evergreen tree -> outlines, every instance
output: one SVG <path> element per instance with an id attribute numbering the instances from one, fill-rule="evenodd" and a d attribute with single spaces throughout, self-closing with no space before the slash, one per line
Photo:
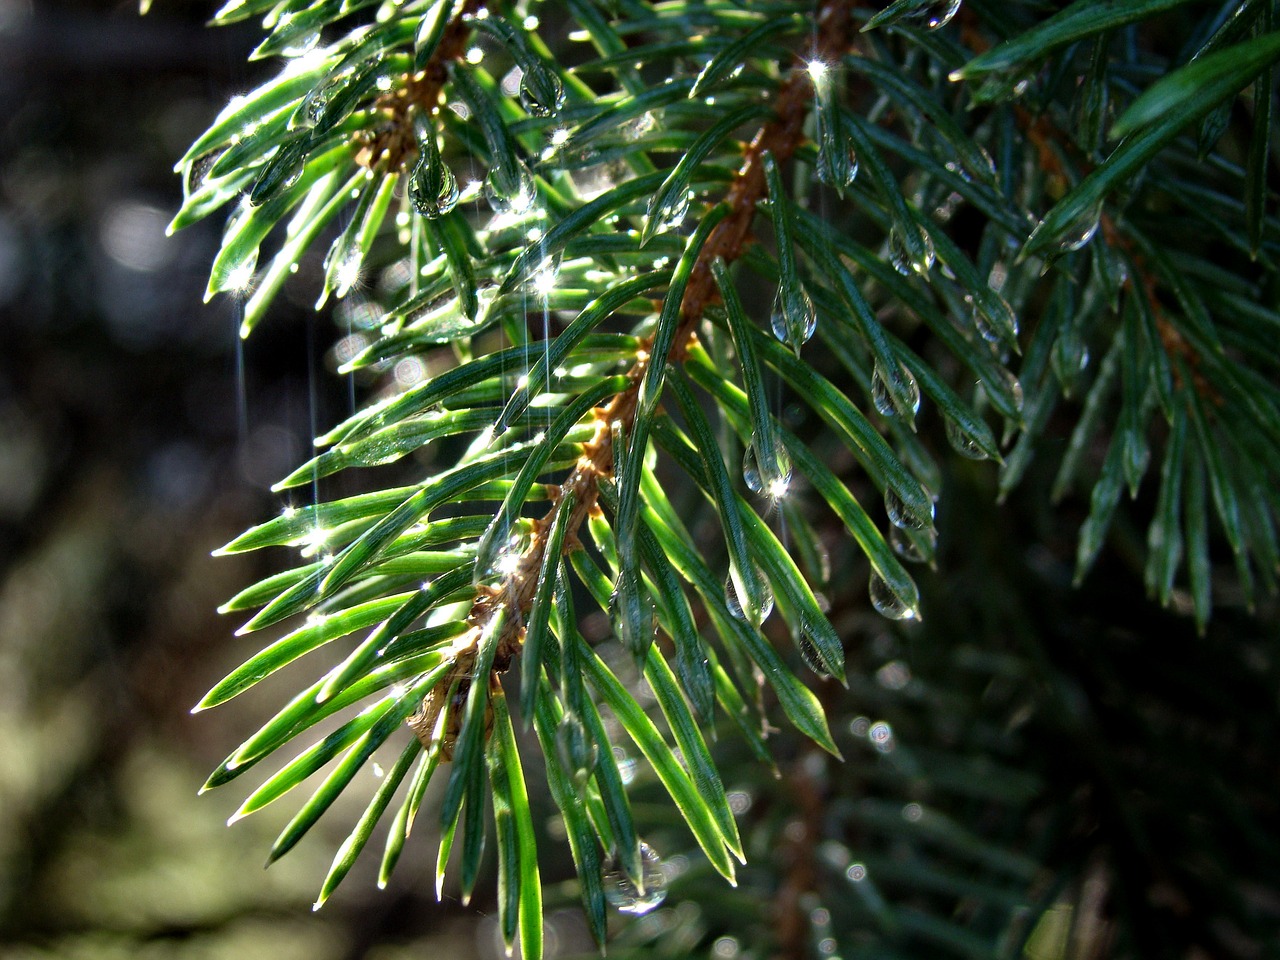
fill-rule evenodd
<path id="1" fill-rule="evenodd" d="M 279 74 L 230 104 L 180 162 L 187 196 L 174 227 L 231 208 L 207 292 L 238 297 L 248 337 L 284 286 L 312 281 L 339 324 L 338 362 L 366 402 L 317 438 L 318 454 L 277 485 L 289 506 L 221 551 L 300 547 L 302 560 L 233 597 L 227 611 L 253 611 L 242 632 L 288 626 L 206 695 L 200 709 L 223 703 L 309 653 L 319 673 L 211 774 L 211 787 L 286 755 L 241 806 L 245 816 L 323 773 L 269 854 L 283 857 L 378 756 L 387 769 L 320 886 L 325 901 L 384 822 L 379 882 L 388 882 L 417 817 L 439 822 L 437 886 L 495 900 L 504 941 L 542 956 L 544 903 L 579 897 L 593 936 L 615 956 L 1261 956 L 1277 930 L 1273 773 L 1265 762 L 1276 662 L 1263 628 L 1243 612 L 1276 590 L 1280 461 L 1280 234 L 1273 211 L 1273 69 L 1280 52 L 1274 0 L 971 1 L 743 0 L 231 0 L 216 21 L 261 17 L 267 33 L 254 58 L 285 58 Z M 1077 526 L 1073 597 L 1060 561 L 1065 525 Z M 1224 605 L 1230 640 L 1210 630 L 1213 598 Z M 553 802 L 562 840 L 542 827 Z"/>

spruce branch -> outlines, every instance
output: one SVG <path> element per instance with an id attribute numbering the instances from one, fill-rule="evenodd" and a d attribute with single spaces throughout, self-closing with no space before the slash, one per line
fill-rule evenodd
<path id="1" fill-rule="evenodd" d="M 346 644 L 338 664 L 293 698 L 209 777 L 224 784 L 349 707 L 366 707 L 267 779 L 241 810 L 251 813 L 331 768 L 274 848 L 288 851 L 406 721 L 415 735 L 336 857 L 320 899 L 337 887 L 403 780 L 409 792 L 388 837 L 381 878 L 390 874 L 435 771 L 446 770 L 436 891 L 452 853 L 466 898 L 480 875 L 486 835 L 498 837 L 499 928 L 533 960 L 542 943 L 542 886 L 515 713 L 536 733 L 552 798 L 561 810 L 593 934 L 604 942 L 607 898 L 629 913 L 654 908 L 663 896 L 622 769 L 624 737 L 644 758 L 708 869 L 736 883 L 745 844 L 709 734 L 726 718 L 758 758 L 782 742 L 766 715 L 774 705 L 833 763 L 800 803 L 812 816 L 779 883 L 767 950 L 799 957 L 810 939 L 827 945 L 831 884 L 853 883 L 874 947 L 903 956 L 931 937 L 971 957 L 1016 950 L 1049 884 L 1027 841 L 1031 788 L 988 756 L 1017 756 L 1023 704 L 1001 704 L 954 738 L 953 709 L 999 689 L 1031 687 L 1039 648 L 962 667 L 947 659 L 922 691 L 871 661 L 858 636 L 864 607 L 944 639 L 918 645 L 943 658 L 968 644 L 946 622 L 920 628 L 921 594 L 908 565 L 928 562 L 949 583 L 934 505 L 966 482 L 955 458 L 990 461 L 1002 502 L 1050 456 L 1058 474 L 1026 497 L 1085 495 L 1074 570 L 1081 582 L 1117 531 L 1149 507 L 1139 490 L 1159 463 L 1144 579 L 1152 595 L 1208 624 L 1220 528 L 1246 599 L 1276 583 L 1280 421 L 1269 300 L 1280 258 L 1265 149 L 1251 148 L 1247 170 L 1220 151 L 1200 166 L 1185 127 L 1202 119 L 1201 142 L 1239 125 L 1231 101 L 1280 54 L 1259 2 L 1210 16 L 1174 0 L 1078 0 L 1062 10 L 970 0 L 952 31 L 958 0 L 741 3 L 578 0 L 541 4 L 414 0 L 379 7 L 240 0 L 220 17 L 267 13 L 265 52 L 292 47 L 309 24 L 329 38 L 223 114 L 183 159 L 185 202 L 176 226 L 234 205 L 209 289 L 244 291 L 247 335 L 309 249 L 331 236 L 323 292 L 347 299 L 365 265 L 390 265 L 365 302 L 343 302 L 357 347 L 342 368 L 385 384 L 380 397 L 316 440 L 323 450 L 278 486 L 301 489 L 342 470 L 396 464 L 427 471 L 406 485 L 292 509 L 233 540 L 222 552 L 296 546 L 306 561 L 241 592 L 226 608 L 255 611 L 243 633 L 308 616 L 217 684 L 200 706 L 222 704 L 324 644 Z M 914 755 L 886 722 L 828 726 L 827 712 L 850 703 L 813 693 L 800 662 L 924 737 L 946 726 L 946 745 Z M 1185 58 L 1133 39 L 1159 13 L 1210 55 Z M 917 869 L 924 894 L 881 897 L 878 875 Z M 1107 152 L 1108 105 L 1132 102 L 1128 136 Z M 561 14 L 575 29 L 555 60 L 539 24 Z M 619 644 L 598 647 L 589 615 L 608 615 Z M 406 359 L 427 374 L 405 387 L 385 375 Z M 889 782 L 893 799 L 835 802 Z M 823 552 L 839 538 L 850 545 L 834 573 Z M 508 709 L 508 672 L 518 662 L 521 690 Z M 748 291 L 778 294 L 768 319 Z M 617 674 L 608 650 L 619 645 L 634 656 Z M 259 271 L 258 250 L 282 234 L 283 243 Z M 1254 112 L 1269 134 L 1269 86 Z M 982 824 L 1009 817 L 1008 835 L 984 833 Z M 969 891 L 955 910 L 939 891 Z M 757 242 L 761 214 L 773 241 Z"/>
<path id="2" fill-rule="evenodd" d="M 627 375 L 628 386 L 589 414 L 596 424 L 593 438 L 583 445 L 582 454 L 568 477 L 551 494 L 552 507 L 533 523 L 528 546 L 499 584 L 482 586 L 467 618 L 469 628 L 450 675 L 440 688 L 458 691 L 448 701 L 457 703 L 477 677 L 473 673 L 478 643 L 496 616 L 505 617 L 492 668 L 495 677 L 507 671 L 522 645 L 526 619 L 535 594 L 547 544 L 547 537 L 562 502 L 573 503 L 567 521 L 567 550 L 580 546 L 578 535 L 589 515 L 598 509 L 599 479 L 614 476 L 614 437 L 632 435 L 641 389 L 654 358 L 649 352 L 654 340 L 645 339 Z M 711 232 L 698 255 L 680 303 L 679 322 L 670 353 L 661 362 L 682 362 L 709 305 L 719 297 L 711 266 L 717 259 L 729 264 L 741 257 L 750 241 L 757 205 L 767 195 L 762 159 L 769 153 L 780 163 L 790 158 L 804 139 L 804 124 L 814 97 L 813 63 L 837 63 L 849 47 L 852 10 L 857 4 L 851 0 L 824 0 L 816 15 L 818 40 L 809 59 L 792 66 L 773 103 L 774 116 L 752 139 L 723 201 L 729 212 Z M 448 705 L 443 698 L 428 697 L 421 712 L 408 722 L 428 747 L 434 742 L 439 712 Z M 465 32 L 451 33 L 466 22 L 461 14 L 445 38 L 456 36 L 458 49 L 464 43 Z M 457 735 L 456 720 L 446 729 L 446 745 Z M 442 749 L 442 759 L 451 759 L 451 746 Z"/>

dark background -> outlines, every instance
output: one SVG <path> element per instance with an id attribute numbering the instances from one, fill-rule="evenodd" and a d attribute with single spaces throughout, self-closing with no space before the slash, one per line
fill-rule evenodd
<path id="1" fill-rule="evenodd" d="M 332 423 L 351 393 L 324 365 L 331 327 L 307 331 L 309 281 L 247 345 L 237 342 L 237 304 L 224 297 L 203 305 L 202 293 L 222 222 L 219 216 L 168 239 L 164 231 L 182 196 L 172 165 L 233 93 L 244 92 L 275 66 L 247 64 L 257 24 L 207 30 L 214 4 L 161 0 L 145 18 L 131 5 L 0 0 L 0 661 L 0 957 L 38 957 L 382 957 L 423 955 L 422 931 L 448 956 L 494 955 L 478 912 L 436 907 L 423 866 L 410 856 L 395 890 L 379 894 L 365 869 L 322 914 L 308 910 L 348 810 L 335 811 L 331 832 L 265 872 L 262 859 L 288 811 L 224 827 L 242 797 L 234 789 L 196 798 L 202 780 L 269 703 L 192 716 L 188 712 L 215 680 L 251 652 L 254 642 L 231 637 L 238 621 L 216 615 L 216 606 L 269 567 L 272 558 L 212 559 L 210 551 L 280 506 L 265 489 L 303 459 L 315 416 Z"/>

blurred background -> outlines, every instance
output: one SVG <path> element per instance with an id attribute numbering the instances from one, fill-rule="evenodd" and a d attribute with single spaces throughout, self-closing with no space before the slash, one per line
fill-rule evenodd
<path id="1" fill-rule="evenodd" d="M 246 64 L 256 28 L 205 29 L 212 4 L 162 0 L 143 18 L 134 4 L 0 0 L 0 799 L 0 958 L 369 958 L 501 956 L 490 903 L 436 905 L 431 886 L 432 845 L 415 835 L 391 889 L 378 892 L 364 863 L 320 914 L 309 909 L 329 860 L 363 796 L 332 812 L 299 849 L 265 872 L 261 864 L 287 809 L 224 826 L 244 794 L 237 786 L 196 799 L 202 780 L 286 689 L 193 717 L 188 710 L 210 686 L 260 645 L 214 609 L 242 586 L 270 572 L 271 557 L 210 558 L 211 550 L 280 508 L 266 488 L 304 458 L 312 434 L 350 409 L 352 393 L 326 362 L 334 327 L 311 313 L 317 264 L 307 261 L 266 325 L 241 345 L 235 301 L 201 302 L 220 218 L 166 238 L 181 192 L 171 166 L 226 101 L 274 67 Z M 1110 917 L 1122 905 L 1154 956 L 1264 956 L 1280 923 L 1276 694 L 1280 672 L 1274 603 L 1252 616 L 1224 592 L 1209 637 L 1141 600 L 1140 527 L 1118 520 L 1111 554 L 1078 593 L 1068 585 L 1083 500 L 1051 513 L 1037 481 L 992 520 L 992 470 L 961 464 L 943 503 L 941 575 L 922 575 L 927 632 L 903 632 L 868 614 L 861 588 L 832 602 L 848 640 L 853 690 L 819 683 L 848 764 L 839 766 L 783 737 L 775 751 L 785 776 L 777 780 L 725 737 L 720 745 L 754 862 L 736 893 L 706 880 L 680 831 L 663 832 L 664 806 L 639 782 L 638 807 L 667 853 L 673 896 L 632 933 L 633 943 L 662 942 L 650 956 L 737 955 L 764 929 L 802 945 L 808 935 L 777 926 L 779 908 L 817 920 L 808 891 L 846 889 L 816 879 L 823 856 L 854 880 L 847 849 L 823 835 L 869 850 L 932 803 L 970 831 L 1049 865 L 1042 895 L 1095 925 L 1090 956 L 1105 956 Z M 561 844 L 546 844 L 552 956 L 589 949 Z M 892 880 L 893 844 L 884 846 L 885 891 L 902 902 L 924 895 L 907 874 Z M 865 583 L 832 534 L 834 582 Z M 930 891 L 930 909 L 957 917 L 967 892 Z M 882 798 L 896 827 L 877 831 L 873 815 Z M 1057 902 L 1053 877 L 1073 877 Z"/>
<path id="2" fill-rule="evenodd" d="M 241 798 L 231 791 L 196 799 L 200 784 L 253 717 L 235 709 L 193 717 L 187 712 L 218 677 L 245 657 L 251 644 L 233 642 L 235 622 L 214 613 L 219 603 L 263 572 L 252 559 L 212 559 L 209 552 L 277 507 L 265 489 L 304 457 L 315 415 L 351 399 L 342 383 L 317 371 L 331 335 L 301 336 L 310 309 L 282 303 L 260 337 L 241 347 L 233 301 L 201 302 L 221 223 L 218 217 L 169 239 L 164 231 L 181 198 L 172 164 L 234 93 L 246 91 L 265 71 L 245 62 L 256 29 L 205 29 L 212 4 L 163 0 L 144 18 L 135 4 L 0 0 L 0 646 L 0 957 L 42 957 L 393 957 L 423 929 L 462 959 L 476 951 L 474 910 L 459 929 L 409 869 L 398 891 L 378 894 L 366 875 L 350 885 L 353 896 L 316 916 L 308 909 L 332 852 L 319 843 L 265 872 L 261 866 L 279 820 L 223 825 Z"/>

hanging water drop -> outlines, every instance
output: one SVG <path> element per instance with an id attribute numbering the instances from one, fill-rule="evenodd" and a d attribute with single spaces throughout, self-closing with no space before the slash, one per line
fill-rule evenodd
<path id="1" fill-rule="evenodd" d="M 558 111 L 565 103 L 565 90 L 563 84 L 554 71 L 544 68 L 535 68 L 524 72 L 520 81 L 519 90 L 519 101 L 532 116 L 547 117 Z"/>
<path id="2" fill-rule="evenodd" d="M 1058 243 L 1057 250 L 1060 254 L 1068 253 L 1080 250 L 1090 242 L 1099 229 L 1102 215 L 1102 205 L 1098 206 L 1084 212 L 1066 226 L 1061 233 L 1061 238 Z"/>
<path id="3" fill-rule="evenodd" d="M 993 291 L 980 302 L 974 300 L 972 318 L 974 327 L 983 340 L 991 344 L 1016 341 L 1018 334 L 1018 321 L 1012 309 L 1003 297 Z"/>
<path id="4" fill-rule="evenodd" d="M 749 444 L 744 452 L 743 465 L 743 476 L 745 485 L 754 493 L 759 494 L 763 493 L 765 486 L 760 470 L 755 448 L 753 444 Z"/>
<path id="5" fill-rule="evenodd" d="M 533 207 L 536 200 L 536 185 L 532 174 L 523 162 L 518 161 L 513 169 L 509 170 L 502 166 L 495 166 L 484 184 L 484 195 L 494 213 L 520 215 L 526 213 Z"/>
<path id="6" fill-rule="evenodd" d="M 882 366 L 878 362 L 874 365 L 871 386 L 872 401 L 878 412 L 885 416 L 896 417 L 905 413 L 912 421 L 919 410 L 921 397 L 918 384 L 913 375 L 904 367 L 899 364 L 897 380 L 897 391 L 891 390 L 888 379 Z"/>
<path id="7" fill-rule="evenodd" d="M 789 490 L 793 472 L 790 456 L 776 437 L 771 444 L 763 444 L 753 439 L 744 452 L 743 465 L 743 476 L 746 486 L 754 493 L 776 500 L 783 499 Z M 768 447 L 765 453 L 760 452 L 761 447 Z"/>
<path id="8" fill-rule="evenodd" d="M 1050 356 L 1051 364 L 1066 395 L 1070 396 L 1078 384 L 1089 363 L 1090 357 L 1089 350 L 1078 329 L 1073 325 L 1062 331 L 1054 343 Z"/>
<path id="9" fill-rule="evenodd" d="M 895 226 L 890 232 L 888 239 L 888 247 L 890 260 L 895 269 L 905 277 L 915 274 L 926 276 L 936 261 L 936 256 L 933 243 L 927 232 L 917 227 L 915 229 L 916 241 L 913 245 L 906 240 L 904 231 Z"/>
<path id="10" fill-rule="evenodd" d="M 1000 381 L 1004 392 L 1012 401 L 1014 408 L 1020 412 L 1024 403 L 1024 393 L 1021 383 L 1015 375 L 1005 367 L 997 367 L 996 375 Z"/>
<path id="11" fill-rule="evenodd" d="M 670 232 L 678 229 L 684 222 L 688 216 L 691 202 L 691 194 L 687 190 L 679 194 L 667 208 L 662 212 L 658 232 Z"/>
<path id="12" fill-rule="evenodd" d="M 205 185 L 211 171 L 226 150 L 218 149 L 205 154 L 186 165 L 183 169 L 183 182 L 184 196 L 189 197 L 200 190 Z"/>
<path id="13" fill-rule="evenodd" d="M 918 613 L 914 607 L 896 594 L 889 586 L 885 580 L 873 571 L 869 581 L 869 597 L 874 608 L 882 615 L 890 619 L 899 620 L 918 619 Z"/>
<path id="14" fill-rule="evenodd" d="M 724 587 L 726 606 L 731 615 L 736 618 L 758 626 L 764 622 L 772 612 L 774 605 L 774 597 L 771 586 L 760 569 L 756 566 L 752 571 L 757 587 L 757 600 L 753 603 L 750 597 L 750 592 L 745 589 L 746 585 L 739 582 L 742 578 L 739 572 L 732 570 L 726 578 Z"/>
<path id="15" fill-rule="evenodd" d="M 288 41 L 279 51 L 280 56 L 292 59 L 304 56 L 316 48 L 320 41 L 320 33 L 316 30 L 296 36 Z"/>
<path id="16" fill-rule="evenodd" d="M 595 771 L 599 754 L 598 745 L 588 732 L 582 720 L 574 714 L 566 713 L 558 724 L 556 732 L 556 747 L 558 759 L 565 770 L 569 772 L 581 788 Z"/>
<path id="17" fill-rule="evenodd" d="M 602 879 L 605 899 L 620 912 L 635 915 L 643 915 L 657 908 L 665 900 L 667 893 L 667 877 L 661 858 L 647 843 L 640 842 L 640 884 L 628 876 L 618 863 L 616 857 L 610 857 L 604 866 Z"/>
<path id="18" fill-rule="evenodd" d="M 806 664 L 814 673 L 822 677 L 830 677 L 830 672 L 823 662 L 818 650 L 813 641 L 807 622 L 802 621 L 797 630 L 793 633 L 793 638 L 800 653 Z"/>
<path id="19" fill-rule="evenodd" d="M 290 126 L 308 128 L 316 126 L 324 116 L 325 112 L 334 96 L 348 81 L 348 75 L 344 73 L 331 79 L 320 87 L 314 88 L 305 96 L 290 120 Z"/>
<path id="20" fill-rule="evenodd" d="M 978 460 L 988 459 L 988 455 L 977 441 L 971 436 L 951 417 L 945 417 L 945 430 L 948 441 L 954 450 L 969 459 Z"/>
<path id="21" fill-rule="evenodd" d="M 929 499 L 930 516 L 927 521 L 908 510 L 903 501 L 891 486 L 885 489 L 884 500 L 886 513 L 893 526 L 904 529 L 915 530 L 925 530 L 930 528 L 933 514 L 933 502 Z"/>
<path id="22" fill-rule="evenodd" d="M 939 29 L 951 21 L 957 14 L 962 4 L 962 0 L 925 0 L 911 15 L 912 19 L 922 20 L 927 28 L 933 30 Z"/>
<path id="23" fill-rule="evenodd" d="M 893 524 L 889 530 L 889 543 L 897 555 L 904 560 L 913 563 L 925 562 L 927 557 L 923 549 L 918 545 L 917 540 L 928 538 L 931 542 L 934 538 L 932 531 L 927 533 L 922 531 L 913 535 Z"/>
<path id="24" fill-rule="evenodd" d="M 822 183 L 840 190 L 853 184 L 859 171 L 859 164 L 856 152 L 851 145 L 842 149 L 837 145 L 825 144 L 820 150 L 818 160 L 814 172 L 818 180 Z"/>
<path id="25" fill-rule="evenodd" d="M 639 116 L 620 124 L 618 128 L 618 137 L 625 141 L 633 141 L 638 140 L 655 130 L 658 125 L 657 118 L 653 112 L 645 112 Z"/>
<path id="26" fill-rule="evenodd" d="M 409 198 L 418 212 L 429 219 L 436 219 L 452 211 L 459 200 L 459 188 L 452 170 L 444 163 L 434 142 L 434 135 L 430 134 L 422 141 L 420 158 L 412 173 L 408 189 Z"/>
<path id="27" fill-rule="evenodd" d="M 1142 431 L 1133 429 L 1125 431 L 1122 448 L 1123 452 L 1122 463 L 1125 479 L 1129 489 L 1131 499 L 1136 498 L 1142 479 L 1150 465 L 1150 448 Z"/>
<path id="28" fill-rule="evenodd" d="M 631 570 L 625 562 L 618 576 L 614 592 L 610 601 L 610 615 L 615 632 L 624 646 L 639 659 L 645 655 L 656 634 L 656 612 L 638 570 Z"/>
<path id="29" fill-rule="evenodd" d="M 789 345 L 798 356 L 802 345 L 811 338 L 816 329 L 817 322 L 816 311 L 810 297 L 804 289 L 797 283 L 783 285 L 779 290 L 774 302 L 771 318 L 772 329 L 778 340 Z"/>
<path id="30" fill-rule="evenodd" d="M 364 254 L 359 242 L 350 243 L 349 249 L 343 250 L 335 263 L 333 271 L 333 280 L 334 292 L 337 298 L 343 298 L 360 283 Z"/>

